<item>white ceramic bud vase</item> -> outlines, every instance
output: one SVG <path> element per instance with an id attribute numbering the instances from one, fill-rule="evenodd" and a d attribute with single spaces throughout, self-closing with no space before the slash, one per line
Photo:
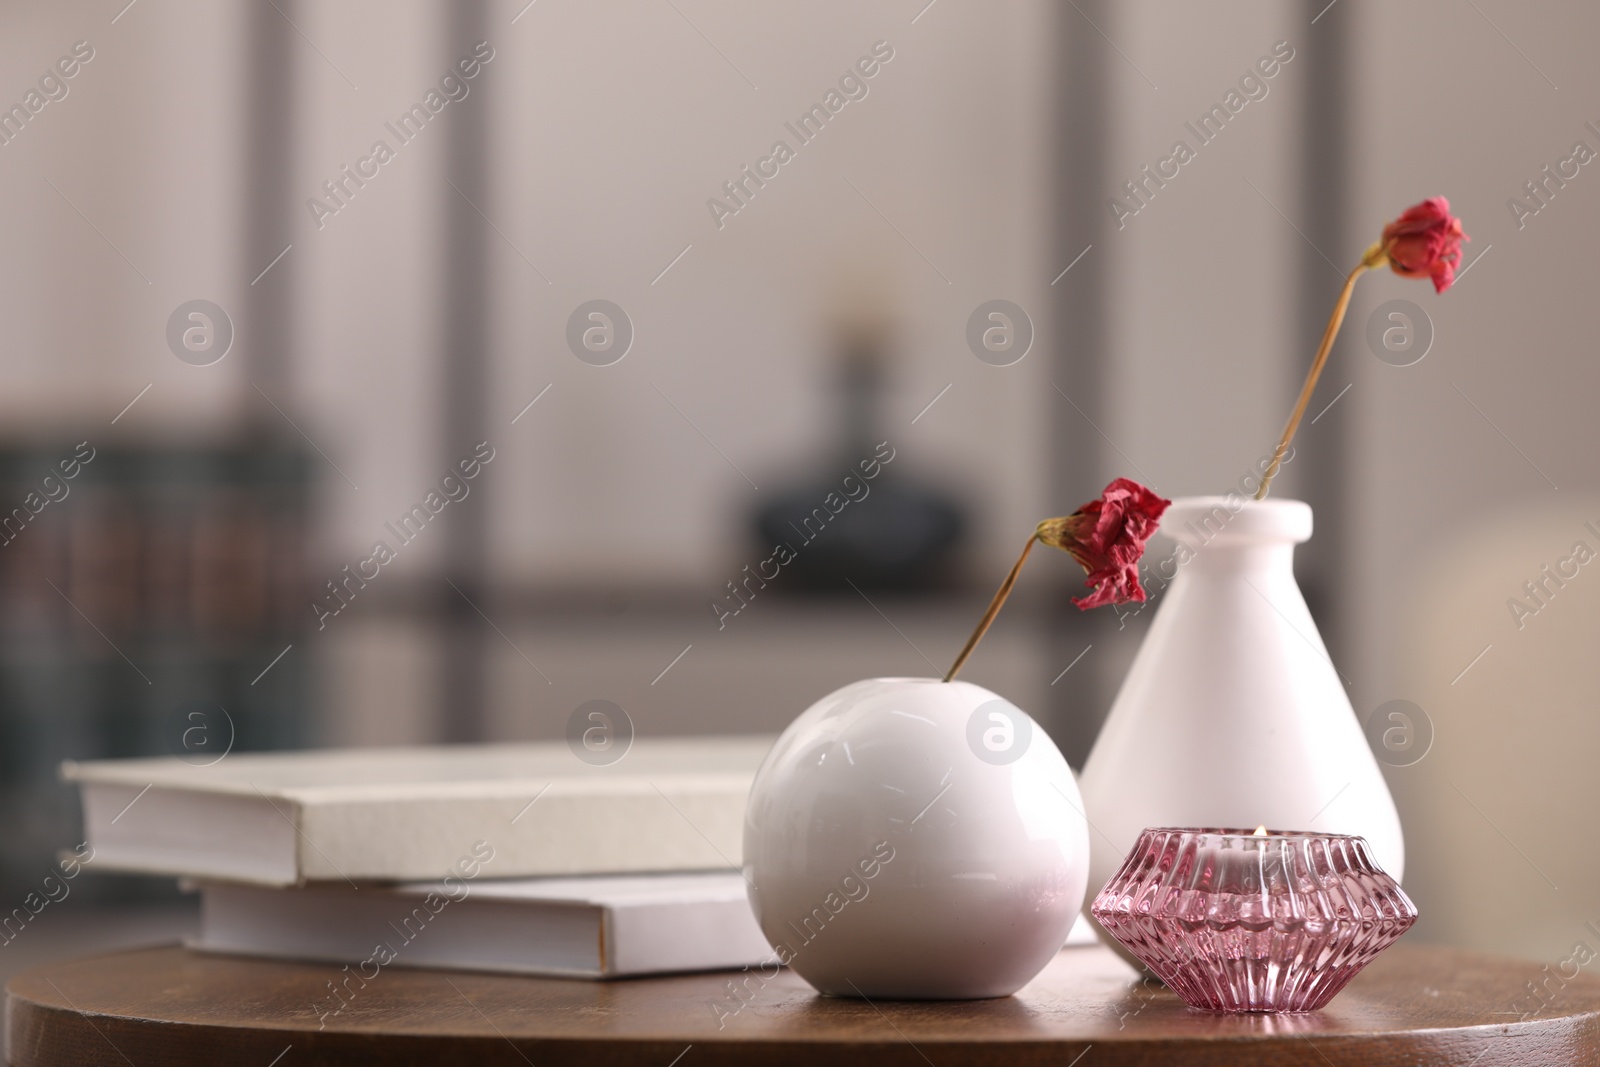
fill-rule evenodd
<path id="1" fill-rule="evenodd" d="M 743 860 L 754 912 L 778 958 L 824 994 L 878 998 L 982 998 L 1010 995 L 1031 979 L 1060 950 L 1084 900 L 1088 869 L 1088 837 L 1078 790 L 1070 769 L 1049 737 L 1020 709 L 975 684 L 892 677 L 856 682 L 817 701 L 783 732 L 756 775 L 746 809 Z"/>
<path id="2" fill-rule="evenodd" d="M 1254 828 L 1353 834 L 1365 837 L 1382 867 L 1398 881 L 1404 869 L 1400 820 L 1384 779 L 1293 575 L 1293 549 L 1312 535 L 1312 510 L 1303 502 L 1284 500 L 1251 501 L 1234 496 L 1179 498 L 1164 514 L 1160 530 L 1178 541 L 1176 571 L 1084 768 L 1080 784 L 1093 834 L 1090 885 L 1095 894 L 1111 878 L 1145 827 Z"/>

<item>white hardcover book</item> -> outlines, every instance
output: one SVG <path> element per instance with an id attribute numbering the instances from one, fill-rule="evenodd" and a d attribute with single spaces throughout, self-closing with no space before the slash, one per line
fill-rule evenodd
<path id="1" fill-rule="evenodd" d="M 64 763 L 62 777 L 81 786 L 87 842 L 94 848 L 94 867 L 281 886 L 315 881 L 430 880 L 443 878 L 482 841 L 494 851 L 482 874 L 491 878 L 724 869 L 741 864 L 743 807 L 756 769 L 773 741 L 768 736 L 638 740 L 620 761 L 602 767 L 581 762 L 563 743 L 474 745 L 227 755 L 209 767 L 170 758 Z"/>
<path id="2" fill-rule="evenodd" d="M 299 888 L 268 888 L 229 883 L 202 883 L 200 934 L 190 946 L 204 951 L 349 964 L 342 996 L 354 996 L 386 966 L 416 966 L 591 978 L 603 978 L 754 966 L 774 957 L 751 912 L 744 880 L 737 870 L 701 873 L 477 881 L 456 877 L 447 881 L 355 889 L 338 882 Z"/>

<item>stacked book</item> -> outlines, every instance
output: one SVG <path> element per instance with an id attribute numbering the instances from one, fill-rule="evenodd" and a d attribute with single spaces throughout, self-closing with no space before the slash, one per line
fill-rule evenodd
<path id="1" fill-rule="evenodd" d="M 422 966 L 594 978 L 744 967 L 772 956 L 752 914 L 739 868 L 745 796 L 771 738 L 639 739 L 620 761 L 601 767 L 582 762 L 563 744 L 512 744 L 230 755 L 202 768 L 175 758 L 67 763 L 62 775 L 80 786 L 92 868 L 173 876 L 196 888 L 202 900 L 196 950 L 344 963 L 366 977 L 385 966 Z"/>

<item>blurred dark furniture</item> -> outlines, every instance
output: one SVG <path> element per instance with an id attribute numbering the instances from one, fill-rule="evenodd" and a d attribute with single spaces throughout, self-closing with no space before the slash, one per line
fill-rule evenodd
<path id="1" fill-rule="evenodd" d="M 64 479 L 60 463 L 82 452 L 78 438 L 0 448 L 0 729 L 0 806 L 14 818 L 0 837 L 0 892 L 17 901 L 51 872 L 57 852 L 79 842 L 76 793 L 57 784 L 54 769 L 64 759 L 173 754 L 200 763 L 223 751 L 286 747 L 304 742 L 310 689 L 305 656 L 286 656 L 264 675 L 262 671 L 312 622 L 305 559 L 311 469 L 302 448 L 277 438 L 248 438 L 211 445 L 128 447 L 89 437 L 92 459 Z M 128 895 L 129 881 L 92 879 L 76 883 L 84 892 Z M 148 893 L 169 894 L 171 888 L 151 883 Z"/>

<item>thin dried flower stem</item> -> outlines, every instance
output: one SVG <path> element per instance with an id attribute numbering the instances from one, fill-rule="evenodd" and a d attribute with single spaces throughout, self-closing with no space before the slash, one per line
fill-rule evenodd
<path id="1" fill-rule="evenodd" d="M 1269 466 L 1255 495 L 1256 500 L 1265 499 L 1272 481 L 1279 469 L 1306 410 L 1346 313 L 1357 278 L 1368 269 L 1372 254 L 1369 250 L 1368 257 L 1349 274 L 1326 328 L 1314 360 Z"/>
<path id="2" fill-rule="evenodd" d="M 952 681 L 970 656 L 995 619 L 1017 581 L 1023 566 L 1038 538 L 1037 532 L 1028 540 L 1021 554 L 1002 583 L 982 618 L 944 678 L 944 682 Z"/>

